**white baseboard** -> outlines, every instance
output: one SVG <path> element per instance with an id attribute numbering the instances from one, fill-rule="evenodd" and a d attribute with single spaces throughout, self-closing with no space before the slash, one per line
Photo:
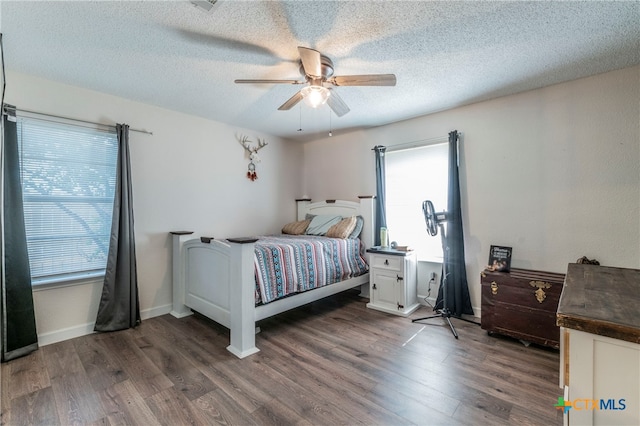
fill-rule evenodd
<path id="1" fill-rule="evenodd" d="M 48 332 L 44 333 L 38 334 L 38 346 L 44 346 L 66 340 L 91 334 L 94 332 L 95 322 L 91 322 Z M 156 307 L 140 311 L 140 315 L 142 320 L 143 320 L 167 314 L 171 311 L 172 305 L 170 304 Z"/>
<path id="2" fill-rule="evenodd" d="M 92 322 L 52 331 L 45 333 L 38 334 L 38 344 L 40 347 L 66 340 L 86 335 L 93 333 L 95 322 Z"/>
<path id="3" fill-rule="evenodd" d="M 164 305 L 148 309 L 141 311 L 141 319 L 143 320 L 163 315 L 170 313 L 172 308 L 172 304 Z"/>
<path id="4" fill-rule="evenodd" d="M 435 305 L 436 299 L 435 297 L 429 297 L 422 295 L 417 295 L 418 302 L 422 305 L 425 306 L 430 307 L 429 305 L 430 303 L 433 307 L 434 303 Z M 426 303 L 427 300 L 429 304 Z"/>

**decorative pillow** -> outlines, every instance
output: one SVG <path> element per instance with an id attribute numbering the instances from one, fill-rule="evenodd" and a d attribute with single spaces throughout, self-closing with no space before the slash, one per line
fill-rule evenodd
<path id="1" fill-rule="evenodd" d="M 306 235 L 325 235 L 329 228 L 334 225 L 338 223 L 342 220 L 342 217 L 338 215 L 317 215 L 312 218 L 310 223 L 306 231 Z"/>
<path id="2" fill-rule="evenodd" d="M 327 238 L 328 237 L 346 239 L 353 231 L 356 225 L 357 220 L 355 216 L 351 216 L 343 219 L 336 224 L 330 227 L 326 233 Z"/>
<path id="3" fill-rule="evenodd" d="M 364 220 L 362 216 L 358 215 L 357 217 L 356 215 L 356 223 L 354 228 L 350 235 L 346 238 L 354 239 L 357 239 L 362 231 L 363 227 Z"/>
<path id="4" fill-rule="evenodd" d="M 285 225 L 282 229 L 282 234 L 299 235 L 303 235 L 307 229 L 312 220 L 308 219 L 306 220 L 298 221 L 289 223 Z"/>

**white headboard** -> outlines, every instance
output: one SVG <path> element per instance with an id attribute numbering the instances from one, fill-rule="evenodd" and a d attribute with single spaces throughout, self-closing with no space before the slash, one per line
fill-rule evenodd
<path id="1" fill-rule="evenodd" d="M 359 196 L 359 202 L 340 200 L 329 200 L 312 203 L 310 199 L 297 199 L 297 220 L 304 220 L 307 213 L 315 215 L 336 214 L 344 217 L 361 215 L 364 220 L 363 229 L 360 238 L 366 248 L 371 248 L 374 244 L 375 196 Z"/>

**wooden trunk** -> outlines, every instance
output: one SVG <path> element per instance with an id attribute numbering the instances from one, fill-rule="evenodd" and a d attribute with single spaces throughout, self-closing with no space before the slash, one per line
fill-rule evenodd
<path id="1" fill-rule="evenodd" d="M 481 272 L 482 296 L 482 311 L 481 320 L 482 328 L 489 332 L 513 337 L 525 341 L 559 349 L 560 330 L 556 323 L 556 313 L 565 277 L 563 274 L 513 268 L 510 272 L 499 272 L 485 271 Z"/>

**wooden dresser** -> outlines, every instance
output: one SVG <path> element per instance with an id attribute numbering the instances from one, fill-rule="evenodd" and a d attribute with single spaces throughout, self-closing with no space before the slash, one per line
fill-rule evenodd
<path id="1" fill-rule="evenodd" d="M 573 401 L 575 406 L 564 415 L 564 425 L 631 425 L 636 426 L 640 424 L 640 270 L 571 263 L 568 267 L 566 281 L 557 311 L 557 322 L 562 332 L 560 384 L 564 389 L 564 400 Z M 585 400 L 599 409 L 577 409 L 585 407 Z"/>
<path id="2" fill-rule="evenodd" d="M 486 270 L 481 273 L 482 294 L 481 309 L 481 327 L 491 333 L 495 333 L 516 338 L 526 342 L 538 344 L 554 348 L 559 348 L 560 336 L 560 330 L 556 323 L 556 313 L 565 277 L 564 274 L 512 268 L 510 272 L 495 272 Z"/>

